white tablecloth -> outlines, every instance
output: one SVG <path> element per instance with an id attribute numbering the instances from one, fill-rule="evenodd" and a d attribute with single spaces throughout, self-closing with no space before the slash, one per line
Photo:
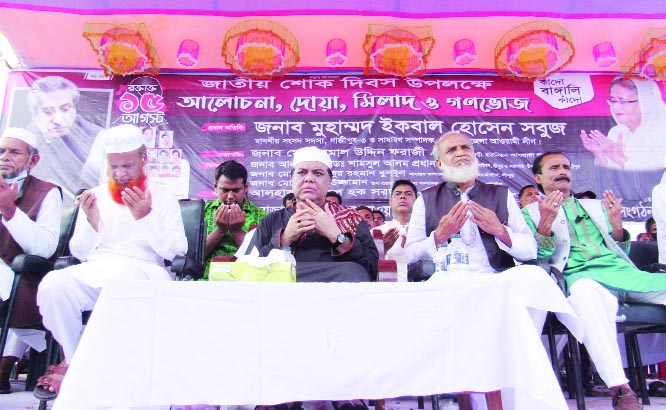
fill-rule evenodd
<path id="1" fill-rule="evenodd" d="M 102 292 L 52 410 L 82 410 L 174 404 L 241 404 L 360 398 L 371 399 L 450 392 L 502 390 L 504 401 L 524 410 L 568 409 L 527 309 L 556 311 L 578 333 L 575 317 L 560 290 L 543 271 L 517 269 L 513 272 L 438 283 L 293 283 L 125 282 L 106 287 Z"/>

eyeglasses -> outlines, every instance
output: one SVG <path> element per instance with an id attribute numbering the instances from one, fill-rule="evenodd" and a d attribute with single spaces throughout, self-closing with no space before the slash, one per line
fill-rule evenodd
<path id="1" fill-rule="evenodd" d="M 626 106 L 626 105 L 638 102 L 638 100 L 617 100 L 610 98 L 607 101 L 608 105 L 611 106 L 615 104 L 619 104 L 621 106 Z"/>

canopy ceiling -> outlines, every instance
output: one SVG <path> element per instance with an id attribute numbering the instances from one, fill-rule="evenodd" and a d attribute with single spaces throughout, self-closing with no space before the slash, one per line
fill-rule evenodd
<path id="1" fill-rule="evenodd" d="M 435 41 L 427 63 L 427 72 L 495 72 L 495 48 L 503 35 L 521 24 L 546 20 L 561 25 L 571 34 L 575 50 L 574 58 L 565 70 L 576 72 L 620 72 L 623 64 L 641 48 L 641 44 L 651 28 L 666 28 L 666 0 L 621 1 L 586 0 L 552 1 L 483 0 L 458 2 L 436 0 L 388 1 L 348 0 L 237 0 L 231 1 L 165 0 L 159 1 L 137 0 L 132 1 L 88 0 L 18 0 L 0 3 L 0 27 L 18 54 L 22 69 L 89 69 L 100 68 L 97 56 L 83 33 L 86 23 L 132 24 L 144 23 L 161 62 L 160 72 L 181 72 L 192 70 L 207 72 L 224 72 L 229 70 L 221 53 L 223 41 L 228 30 L 244 20 L 259 19 L 272 21 L 286 28 L 298 41 L 300 58 L 295 71 L 313 73 L 363 70 L 365 59 L 363 44 L 370 24 L 410 27 L 431 26 Z M 198 62 L 190 70 L 179 65 L 176 58 L 180 43 L 186 39 L 196 40 L 200 47 Z M 460 39 L 470 39 L 475 45 L 477 60 L 468 66 L 457 66 L 454 61 L 453 44 Z M 343 66 L 335 68 L 326 63 L 326 45 L 332 38 L 346 41 L 348 58 Z M 593 46 L 603 42 L 611 42 L 617 55 L 617 63 L 608 67 L 599 67 L 593 56 Z"/>

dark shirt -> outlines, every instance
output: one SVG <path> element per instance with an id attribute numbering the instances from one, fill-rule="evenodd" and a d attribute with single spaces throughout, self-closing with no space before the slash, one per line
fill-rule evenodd
<path id="1" fill-rule="evenodd" d="M 208 280 L 211 261 L 217 256 L 232 256 L 237 252 L 239 247 L 234 240 L 230 231 L 227 231 L 222 239 L 206 258 L 204 275 L 201 280 Z M 254 229 L 266 214 L 266 211 L 258 207 L 245 198 L 241 204 L 241 210 L 245 213 L 246 217 L 242 230 L 246 233 L 251 229 Z M 214 218 L 215 214 L 222 204 L 219 199 L 216 199 L 205 204 L 204 217 L 206 223 L 207 235 L 210 235 L 217 227 Z"/>

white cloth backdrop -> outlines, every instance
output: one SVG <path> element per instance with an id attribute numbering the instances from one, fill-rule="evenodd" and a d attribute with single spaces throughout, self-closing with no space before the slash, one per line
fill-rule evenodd
<path id="1" fill-rule="evenodd" d="M 207 403 L 220 404 L 276 403 L 299 400 L 370 399 L 449 392 L 502 390 L 506 409 L 568 409 L 527 309 L 562 311 L 561 318 L 581 337 L 575 316 L 560 291 L 548 276 L 518 269 L 510 273 L 433 283 L 253 283 L 140 281 L 119 283 L 106 287 L 102 292 L 52 410 L 83 410 L 154 405 Z"/>

